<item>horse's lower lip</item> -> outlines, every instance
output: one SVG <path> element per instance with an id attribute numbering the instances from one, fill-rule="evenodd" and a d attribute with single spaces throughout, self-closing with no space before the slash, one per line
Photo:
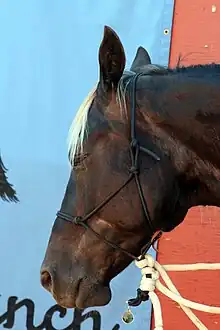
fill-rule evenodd
<path id="1" fill-rule="evenodd" d="M 111 298 L 111 291 L 109 286 L 105 286 L 99 283 L 94 284 L 90 286 L 89 287 L 89 291 L 88 291 L 86 286 L 84 286 L 83 281 L 80 281 L 80 282 L 78 286 L 78 291 L 76 297 L 75 304 L 77 308 L 82 309 L 98 306 L 104 306 L 108 304 L 110 302 Z"/>
<path id="2" fill-rule="evenodd" d="M 56 301 L 58 305 L 64 308 L 78 308 L 77 304 L 76 303 L 78 295 L 79 295 L 80 285 L 82 281 L 82 279 L 81 278 L 78 282 L 74 291 L 74 295 L 71 294 L 71 292 L 67 292 L 69 293 L 65 295 L 58 295 L 53 292 L 52 293 L 53 297 Z"/>
<path id="3" fill-rule="evenodd" d="M 73 296 L 70 292 L 64 296 L 59 296 L 53 295 L 55 300 L 57 301 L 57 304 L 65 308 L 74 308 L 83 309 L 91 307 L 108 305 L 107 304 L 110 302 L 111 298 L 111 291 L 109 286 L 104 285 L 100 283 L 87 283 L 87 281 L 82 279 L 80 279 L 74 289 L 74 294 Z"/>

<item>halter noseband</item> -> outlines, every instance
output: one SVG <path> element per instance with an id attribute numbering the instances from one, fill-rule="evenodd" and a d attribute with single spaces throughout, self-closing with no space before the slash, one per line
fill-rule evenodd
<path id="1" fill-rule="evenodd" d="M 135 95 L 137 80 L 141 73 L 135 75 L 131 78 L 130 87 L 131 116 L 131 140 L 130 144 L 131 166 L 129 171 L 130 173 L 127 179 L 115 192 L 111 194 L 89 213 L 84 216 L 73 216 L 67 213 L 60 211 L 57 212 L 57 217 L 63 220 L 70 222 L 75 225 L 80 225 L 86 229 L 92 231 L 95 236 L 100 239 L 113 248 L 122 252 L 130 257 L 135 260 L 140 260 L 128 251 L 122 248 L 118 245 L 112 242 L 107 240 L 94 230 L 88 225 L 87 220 L 88 220 L 101 209 L 114 197 L 133 179 L 135 180 L 143 211 L 146 220 L 152 234 L 153 235 L 155 231 L 149 212 L 140 181 L 139 175 L 140 171 L 139 166 L 139 156 L 140 152 L 143 152 L 151 157 L 156 161 L 158 161 L 161 159 L 155 153 L 144 147 L 140 146 L 136 136 L 135 122 L 136 116 L 136 99 Z M 153 245 L 156 240 L 158 240 L 162 233 L 160 230 L 155 237 L 148 242 L 141 250 L 141 257 L 147 252 L 151 245 Z"/>

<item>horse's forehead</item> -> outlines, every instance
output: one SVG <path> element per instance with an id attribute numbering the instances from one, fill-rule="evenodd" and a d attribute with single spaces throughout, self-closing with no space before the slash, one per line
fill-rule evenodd
<path id="1" fill-rule="evenodd" d="M 101 110 L 104 110 L 104 106 L 103 104 L 103 109 L 100 109 L 101 105 L 97 106 L 96 102 L 94 102 L 90 110 L 88 115 L 87 126 L 87 132 L 90 133 L 91 133 L 96 129 L 103 126 L 108 124 L 108 122 L 105 116 L 104 117 L 104 112 Z"/>

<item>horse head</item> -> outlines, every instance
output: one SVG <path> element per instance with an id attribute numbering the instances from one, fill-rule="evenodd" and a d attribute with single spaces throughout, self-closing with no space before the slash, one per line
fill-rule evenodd
<path id="1" fill-rule="evenodd" d="M 175 72 L 170 79 L 169 69 L 151 63 L 150 56 L 144 48 L 139 47 L 129 72 L 125 70 L 126 59 L 122 43 L 116 33 L 110 27 L 105 27 L 104 34 L 99 50 L 99 80 L 78 111 L 71 127 L 69 137 L 69 157 L 72 169 L 61 207 L 54 224 L 41 270 L 41 283 L 54 297 L 59 304 L 65 307 L 76 307 L 83 308 L 108 304 L 111 298 L 110 281 L 138 257 L 145 246 L 149 247 L 152 239 L 158 231 L 170 231 L 183 220 L 189 208 L 197 203 L 206 202 L 202 197 L 198 200 L 201 184 L 198 172 L 192 164 L 193 158 L 201 168 L 195 144 L 187 138 L 196 132 L 191 129 L 184 135 L 180 125 L 186 126 L 186 114 L 192 106 L 192 102 L 182 110 L 181 105 L 188 92 L 184 93 L 184 81 Z M 183 81 L 178 91 L 174 89 Z M 187 147 L 191 143 L 192 148 Z"/>

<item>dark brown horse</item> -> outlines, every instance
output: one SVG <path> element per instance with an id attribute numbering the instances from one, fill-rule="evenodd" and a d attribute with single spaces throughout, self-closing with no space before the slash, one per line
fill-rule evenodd
<path id="1" fill-rule="evenodd" d="M 158 231 L 170 231 L 182 222 L 189 208 L 196 205 L 220 205 L 220 65 L 193 66 L 185 68 L 167 69 L 151 64 L 148 53 L 142 48 L 138 49 L 130 71 L 125 71 L 125 53 L 119 38 L 112 29 L 105 27 L 103 39 L 99 51 L 99 82 L 83 104 L 77 114 L 70 132 L 69 156 L 72 166 L 72 170 L 63 201 L 52 230 L 46 254 L 41 270 L 41 283 L 62 306 L 83 308 L 106 304 L 111 300 L 110 281 L 141 254 L 142 249 Z M 148 248 L 148 243 L 143 252 Z"/>
<path id="2" fill-rule="evenodd" d="M 3 201 L 14 202 L 18 202 L 18 199 L 16 195 L 16 191 L 13 188 L 12 184 L 9 183 L 6 174 L 7 170 L 4 165 L 2 159 L 0 155 L 0 197 Z"/>

